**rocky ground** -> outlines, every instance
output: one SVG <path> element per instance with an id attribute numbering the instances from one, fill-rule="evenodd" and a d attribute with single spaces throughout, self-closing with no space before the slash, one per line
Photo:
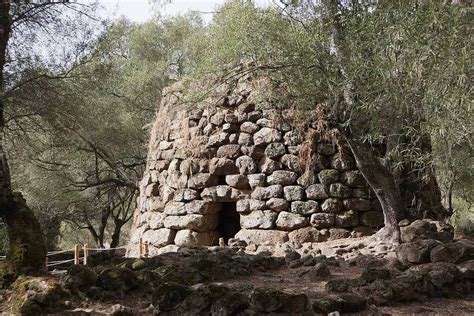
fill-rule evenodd
<path id="1" fill-rule="evenodd" d="M 294 250 L 284 246 L 276 247 L 257 247 L 240 243 L 232 247 L 182 248 L 177 252 L 167 253 L 151 258 L 135 259 L 97 255 L 91 258 L 89 266 L 71 266 L 64 275 L 19 279 L 10 290 L 3 292 L 1 310 L 6 314 L 40 315 L 44 314 L 75 315 L 256 315 L 264 314 L 293 315 L 327 314 L 336 311 L 342 314 L 443 314 L 468 315 L 474 313 L 474 242 L 467 240 L 451 240 L 440 235 L 438 230 L 427 222 L 418 221 L 407 226 L 402 236 L 406 242 L 399 247 L 396 252 L 388 252 L 378 257 L 356 250 L 349 254 L 341 251 L 349 240 L 343 240 L 329 244 L 306 245 Z M 413 240 L 407 242 L 409 235 Z"/>

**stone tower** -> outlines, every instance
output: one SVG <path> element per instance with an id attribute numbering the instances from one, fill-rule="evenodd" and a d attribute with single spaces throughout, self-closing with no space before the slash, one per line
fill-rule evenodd
<path id="1" fill-rule="evenodd" d="M 160 248 L 171 249 L 186 245 L 215 245 L 222 236 L 226 242 L 233 238 L 256 244 L 274 244 L 280 242 L 303 243 L 370 234 L 383 225 L 383 216 L 380 206 L 356 167 L 353 159 L 343 146 L 321 141 L 316 131 L 309 126 L 302 128 L 292 123 L 291 111 L 283 105 L 277 111 L 274 106 L 260 99 L 249 84 L 238 84 L 236 88 L 191 106 L 183 102 L 179 85 L 166 89 L 151 132 L 146 169 L 140 185 L 140 194 L 130 239 L 130 255 L 134 254 L 139 239 L 149 242 L 151 255 L 161 252 Z"/>

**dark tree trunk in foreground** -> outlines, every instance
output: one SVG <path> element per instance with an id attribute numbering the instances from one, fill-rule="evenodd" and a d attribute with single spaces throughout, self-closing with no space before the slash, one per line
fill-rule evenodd
<path id="1" fill-rule="evenodd" d="M 398 184 L 392 172 L 383 165 L 376 156 L 371 145 L 357 140 L 346 139 L 359 169 L 369 185 L 375 193 L 382 207 L 384 218 L 384 227 L 379 233 L 378 237 L 383 241 L 391 243 L 400 243 L 400 230 L 398 225 L 399 221 L 405 217 L 404 205 L 403 205 Z"/>
<path id="2" fill-rule="evenodd" d="M 12 192 L 10 175 L 7 158 L 4 151 L 3 138 L 5 125 L 3 92 L 5 86 L 3 73 L 6 60 L 6 51 L 11 29 L 10 18 L 9 14 L 10 4 L 10 0 L 0 0 L 0 215 L 5 223 L 9 240 L 9 249 L 6 260 L 0 264 L 0 287 L 13 281 L 21 274 L 36 274 L 44 271 L 46 256 L 46 249 L 43 236 L 40 225 L 33 213 L 27 206 L 20 194 Z"/>

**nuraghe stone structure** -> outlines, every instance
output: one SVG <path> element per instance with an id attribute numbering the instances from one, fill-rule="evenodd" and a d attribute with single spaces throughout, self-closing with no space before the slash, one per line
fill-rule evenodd
<path id="1" fill-rule="evenodd" d="M 256 244 L 297 243 L 316 242 L 358 235 L 370 234 L 383 225 L 383 216 L 380 206 L 360 173 L 356 168 L 354 160 L 343 146 L 321 141 L 316 130 L 310 127 L 297 128 L 290 115 L 292 111 L 288 109 L 277 110 L 266 101 L 260 101 L 249 85 L 240 84 L 230 92 L 224 93 L 225 97 L 209 100 L 190 107 L 182 103 L 180 89 L 177 85 L 165 90 L 151 133 L 146 169 L 140 185 L 140 195 L 132 229 L 129 254 L 133 256 L 140 238 L 149 242 L 151 255 L 162 252 L 164 247 L 170 250 L 187 245 L 216 245 L 221 237 L 227 242 L 233 238 Z"/>

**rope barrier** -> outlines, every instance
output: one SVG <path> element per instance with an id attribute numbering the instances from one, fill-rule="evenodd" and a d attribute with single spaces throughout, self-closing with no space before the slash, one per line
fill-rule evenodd
<path id="1" fill-rule="evenodd" d="M 119 246 L 121 247 L 109 248 L 87 248 L 90 250 L 99 252 L 104 251 L 108 251 L 122 249 L 127 249 L 127 246 Z"/>
<path id="2" fill-rule="evenodd" d="M 75 250 L 73 249 L 69 249 L 67 250 L 63 250 L 59 251 L 49 252 L 48 251 L 47 256 L 51 256 L 63 253 L 73 252 Z"/>
<path id="3" fill-rule="evenodd" d="M 66 263 L 73 262 L 77 259 L 71 259 L 69 260 L 58 261 L 52 262 L 47 264 L 47 267 L 49 267 L 61 265 L 65 264 Z M 79 261 L 82 260 L 83 260 L 82 256 L 80 259 L 79 257 Z"/>

